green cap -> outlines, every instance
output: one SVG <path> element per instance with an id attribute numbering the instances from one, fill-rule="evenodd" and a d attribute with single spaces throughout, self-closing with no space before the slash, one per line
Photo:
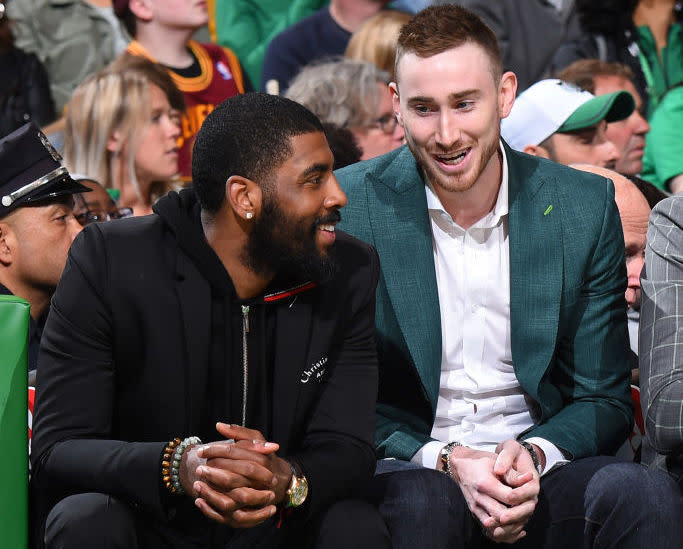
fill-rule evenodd
<path id="1" fill-rule="evenodd" d="M 559 133 L 566 133 L 594 126 L 604 119 L 609 123 L 625 119 L 632 114 L 635 109 L 635 101 L 631 94 L 625 91 L 618 91 L 612 93 L 596 96 L 587 101 L 578 107 L 565 121 L 556 131 Z"/>

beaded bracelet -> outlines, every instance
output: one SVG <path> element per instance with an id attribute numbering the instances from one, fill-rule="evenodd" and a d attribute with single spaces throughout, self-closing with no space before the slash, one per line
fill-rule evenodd
<path id="1" fill-rule="evenodd" d="M 187 447 L 192 445 L 201 444 L 201 440 L 197 436 L 193 436 L 184 439 L 176 438 L 170 441 L 165 448 L 163 453 L 161 474 L 163 483 L 171 493 L 181 495 L 186 493 L 180 480 L 180 465 L 183 454 Z"/>

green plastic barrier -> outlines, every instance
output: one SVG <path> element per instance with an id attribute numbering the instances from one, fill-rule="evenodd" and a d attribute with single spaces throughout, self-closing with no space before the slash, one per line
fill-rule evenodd
<path id="1" fill-rule="evenodd" d="M 29 304 L 25 300 L 12 296 L 0 295 L 0 449 L 0 477 L 3 487 L 0 491 L 0 545 L 7 548 L 18 549 L 25 549 L 28 544 L 28 444 L 27 419 L 28 408 L 27 367 L 29 318 Z"/>

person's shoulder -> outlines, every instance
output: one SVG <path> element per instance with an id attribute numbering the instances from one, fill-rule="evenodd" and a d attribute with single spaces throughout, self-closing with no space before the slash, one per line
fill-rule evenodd
<path id="1" fill-rule="evenodd" d="M 656 204 L 652 210 L 650 218 L 651 223 L 658 225 L 660 224 L 675 225 L 678 231 L 683 230 L 683 192 L 667 197 Z M 678 237 L 683 240 L 683 233 Z"/>
<path id="2" fill-rule="evenodd" d="M 157 236 L 161 235 L 164 229 L 164 223 L 157 214 L 127 218 L 101 223 L 94 223 L 86 226 L 77 237 L 74 243 L 76 249 L 79 245 L 89 247 L 104 247 L 109 249 L 121 246 L 131 246 L 131 253 L 144 248 L 154 247 L 158 244 Z M 83 240 L 83 244 L 79 244 L 79 240 Z"/>
<path id="3" fill-rule="evenodd" d="M 347 258 L 351 259 L 354 257 L 366 259 L 376 254 L 374 247 L 342 230 L 335 230 L 336 238 L 335 245 L 337 248 L 337 253 L 340 258 Z"/>
<path id="4" fill-rule="evenodd" d="M 396 170 L 403 171 L 415 169 L 415 160 L 411 152 L 408 147 L 404 145 L 388 153 L 371 159 L 358 162 L 335 171 L 335 175 L 343 188 L 346 189 L 358 184 L 363 184 L 366 177 L 381 179 L 385 177 L 387 173 Z"/>
<path id="5" fill-rule="evenodd" d="M 563 196 L 586 199 L 593 194 L 603 195 L 611 189 L 613 195 L 613 183 L 606 177 L 574 168 L 540 157 L 531 155 L 518 151 L 507 149 L 508 161 L 512 173 L 520 171 L 530 179 L 538 180 L 544 184 L 554 186 L 557 193 Z"/>
<path id="6" fill-rule="evenodd" d="M 325 21 L 330 18 L 328 6 L 324 6 L 315 12 L 305 17 L 288 27 L 279 32 L 271 41 L 267 49 L 270 50 L 281 48 L 292 43 L 300 43 L 302 35 L 306 35 L 312 31 L 316 31 L 320 29 L 322 24 L 324 25 Z"/>
<path id="7" fill-rule="evenodd" d="M 203 49 L 213 60 L 221 59 L 232 56 L 237 57 L 234 51 L 227 47 L 211 43 L 198 42 L 192 41 L 192 45 L 196 48 Z"/>
<path id="8" fill-rule="evenodd" d="M 361 278 L 372 277 L 379 267 L 379 262 L 377 254 L 374 247 L 341 230 L 336 230 L 335 254 L 338 267 L 337 273 L 332 283 L 333 286 L 345 285 Z"/>

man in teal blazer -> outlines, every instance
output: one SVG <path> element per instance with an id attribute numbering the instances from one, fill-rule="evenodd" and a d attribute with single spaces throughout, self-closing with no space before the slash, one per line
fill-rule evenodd
<path id="1" fill-rule="evenodd" d="M 512 354 L 517 378 L 524 389 L 541 407 L 542 417 L 523 437 L 541 436 L 552 441 L 572 458 L 614 453 L 628 435 L 632 421 L 624 292 L 626 288 L 623 242 L 612 182 L 514 151 L 503 143 L 508 161 L 509 192 L 510 304 Z M 377 341 L 383 368 L 377 417 L 376 441 L 380 457 L 394 457 L 409 460 L 429 439 L 437 403 L 442 356 L 441 326 L 431 230 L 423 180 L 413 154 L 406 146 L 372 161 L 356 164 L 336 173 L 349 198 L 340 227 L 376 247 L 380 255 L 382 276 L 377 293 Z"/>
<path id="2" fill-rule="evenodd" d="M 402 460 L 378 464 L 381 505 L 396 547 L 468 547 L 497 542 L 556 548 L 600 545 L 606 539 L 620 547 L 665 546 L 678 543 L 680 500 L 669 480 L 609 456 L 626 438 L 632 425 L 626 320 L 624 242 L 611 181 L 513 151 L 500 138 L 499 121 L 511 111 L 516 89 L 515 74 L 503 71 L 495 36 L 474 14 L 456 5 L 427 7 L 402 29 L 398 43 L 395 83 L 391 84 L 395 114 L 405 131 L 407 145 L 384 156 L 340 170 L 336 174 L 349 199 L 340 227 L 376 247 L 381 263 L 376 314 L 380 375 L 376 436 L 379 457 Z M 497 269 L 482 282 L 476 261 L 483 261 Z M 452 243 L 465 233 L 471 255 Z M 485 303 L 486 323 L 480 323 L 481 313 L 473 303 Z M 481 386 L 488 386 L 488 398 L 477 401 Z M 416 464 L 448 473 L 435 476 Z M 400 469 L 398 476 L 381 474 L 389 470 Z"/>

